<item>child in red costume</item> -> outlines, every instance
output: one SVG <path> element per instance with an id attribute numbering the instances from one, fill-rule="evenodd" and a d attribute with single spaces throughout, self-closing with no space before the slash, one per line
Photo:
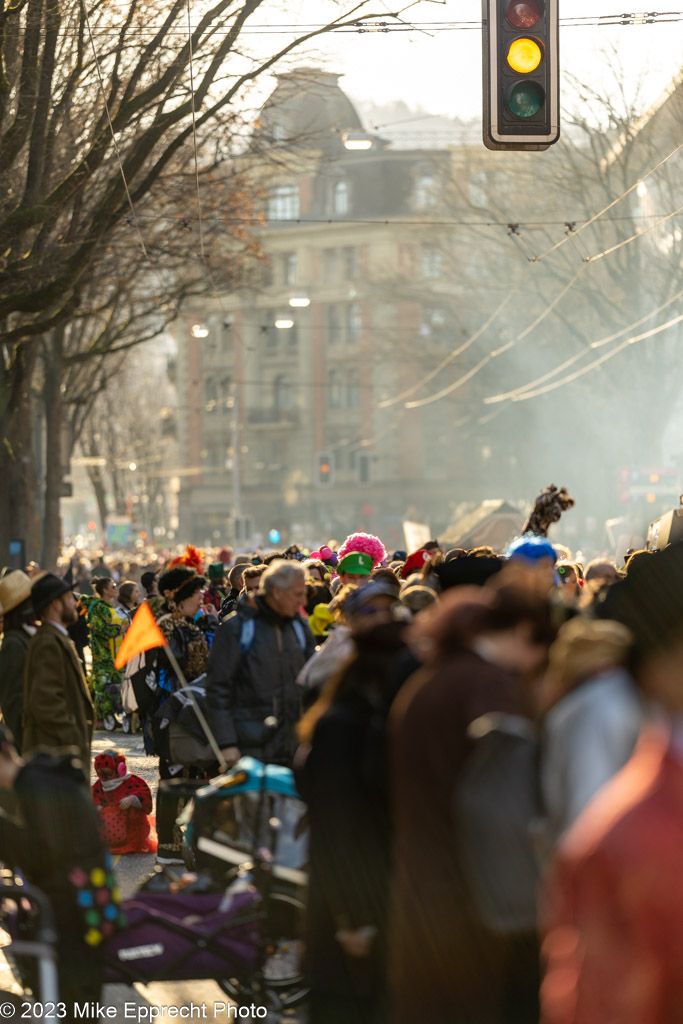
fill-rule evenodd
<path id="1" fill-rule="evenodd" d="M 149 817 L 152 807 L 152 796 L 149 786 L 142 778 L 128 773 L 124 755 L 110 748 L 96 756 L 94 763 L 98 778 L 92 787 L 93 800 L 99 812 L 103 839 L 113 854 L 142 853 L 151 853 L 157 850 L 156 834 Z"/>

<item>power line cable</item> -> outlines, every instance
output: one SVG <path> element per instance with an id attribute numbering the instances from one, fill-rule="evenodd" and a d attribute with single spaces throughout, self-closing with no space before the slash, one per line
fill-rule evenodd
<path id="1" fill-rule="evenodd" d="M 572 232 L 570 236 L 566 236 L 543 252 L 540 256 L 534 258 L 534 262 L 540 262 L 566 244 L 571 238 L 575 238 L 588 227 L 597 221 L 607 212 L 615 206 L 635 190 L 643 183 L 683 149 L 683 143 L 681 143 L 644 175 L 596 214 Z"/>
<path id="2" fill-rule="evenodd" d="M 511 288 L 496 308 L 482 325 L 463 343 L 446 356 L 437 367 L 415 384 L 392 398 L 384 400 L 377 405 L 379 409 L 387 408 L 406 399 L 432 380 L 451 362 L 474 344 L 500 314 L 511 299 L 520 289 L 529 275 L 534 264 L 529 264 L 517 283 Z"/>
<path id="3" fill-rule="evenodd" d="M 590 343 L 587 348 L 571 357 L 558 366 L 535 379 L 510 391 L 497 394 L 484 399 L 484 404 L 495 404 L 509 400 L 513 400 L 518 395 L 535 388 L 582 359 L 593 350 L 600 348 L 616 340 L 654 317 L 683 296 L 683 288 L 676 293 L 676 294 L 656 308 L 638 320 L 615 332 L 595 342 Z"/>
<path id="4" fill-rule="evenodd" d="M 455 381 L 435 394 L 423 399 L 413 401 L 406 403 L 406 408 L 418 408 L 438 401 L 457 390 L 471 379 L 485 366 L 514 347 L 520 341 L 527 337 L 556 307 L 561 300 L 575 284 L 586 266 L 582 264 L 571 279 L 530 325 L 518 334 L 515 338 L 505 345 L 488 353 L 476 366 L 468 371 Z"/>
<path id="5" fill-rule="evenodd" d="M 659 326 L 641 334 L 630 337 L 610 351 L 590 364 L 561 379 L 534 390 L 526 392 L 510 400 L 517 402 L 535 398 L 564 386 L 602 365 L 629 346 L 640 342 L 658 334 L 683 321 L 683 314 L 680 315 Z"/>

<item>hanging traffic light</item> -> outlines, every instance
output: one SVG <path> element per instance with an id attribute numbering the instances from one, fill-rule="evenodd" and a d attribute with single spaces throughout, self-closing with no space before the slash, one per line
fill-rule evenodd
<path id="1" fill-rule="evenodd" d="M 559 140 L 559 55 L 558 0 L 483 0 L 484 144 L 491 150 L 544 150 Z"/>
<path id="2" fill-rule="evenodd" d="M 317 478 L 317 484 L 321 487 L 330 487 L 333 483 L 333 466 L 331 453 L 327 452 L 319 452 L 316 456 Z"/>

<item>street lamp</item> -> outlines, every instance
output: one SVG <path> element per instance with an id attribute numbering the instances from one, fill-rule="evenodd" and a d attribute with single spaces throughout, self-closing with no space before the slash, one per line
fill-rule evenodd
<path id="1" fill-rule="evenodd" d="M 306 308 L 310 305 L 311 301 L 310 297 L 303 293 L 294 293 L 289 299 L 289 306 L 293 308 Z"/>
<path id="2" fill-rule="evenodd" d="M 345 148 L 352 151 L 365 151 L 370 150 L 373 146 L 373 138 L 365 132 L 361 131 L 345 130 L 342 135 L 342 141 Z"/>
<path id="3" fill-rule="evenodd" d="M 199 339 L 206 338 L 209 334 L 209 328 L 205 324 L 201 323 L 197 323 L 191 326 L 191 335 L 195 338 Z"/>
<path id="4" fill-rule="evenodd" d="M 278 329 L 282 329 L 286 330 L 291 329 L 294 325 L 294 321 L 291 317 L 285 316 L 279 316 L 274 322 L 274 326 Z"/>

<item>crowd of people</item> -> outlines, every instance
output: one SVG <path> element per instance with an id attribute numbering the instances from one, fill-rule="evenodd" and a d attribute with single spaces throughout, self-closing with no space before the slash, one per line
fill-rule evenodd
<path id="1" fill-rule="evenodd" d="M 436 539 L 413 552 L 387 552 L 379 537 L 359 532 L 316 549 L 240 554 L 224 549 L 207 558 L 193 548 L 161 565 L 109 566 L 103 557 L 90 573 L 6 572 L 0 582 L 4 629 L 0 655 L 0 708 L 21 757 L 74 746 L 89 782 L 91 731 L 115 708 L 124 673 L 132 684 L 145 750 L 158 757 L 160 780 L 208 778 L 247 755 L 293 768 L 310 827 L 307 953 L 311 1024 L 673 1024 L 683 1018 L 683 920 L 679 871 L 683 859 L 683 546 L 629 553 L 624 566 L 602 557 L 584 566 L 547 538 L 548 524 L 572 503 L 565 495 L 554 516 L 539 502 L 526 532 L 500 553 L 488 548 L 443 550 Z M 179 753 L 173 695 L 188 684 L 202 685 L 204 714 L 220 756 L 193 762 Z M 165 639 L 121 670 L 114 667 L 116 651 L 142 599 Z M 160 799 L 157 793 L 158 861 L 165 866 L 181 862 L 177 800 Z"/>

